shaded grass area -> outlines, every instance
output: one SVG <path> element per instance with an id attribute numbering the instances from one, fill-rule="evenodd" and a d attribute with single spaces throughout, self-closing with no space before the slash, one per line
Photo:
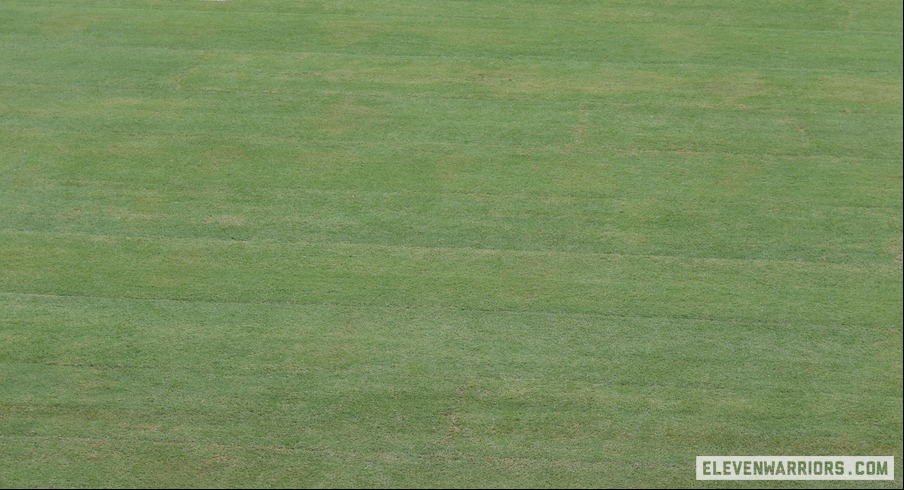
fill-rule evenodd
<path id="1" fill-rule="evenodd" d="M 887 1 L 766 3 L 734 2 L 494 2 L 87 1 L 75 5 L 43 0 L 0 4 L 0 476 L 2 486 L 716 486 L 694 480 L 694 456 L 707 454 L 894 455 L 897 481 L 862 485 L 900 487 L 902 447 L 902 94 L 901 5 Z"/>

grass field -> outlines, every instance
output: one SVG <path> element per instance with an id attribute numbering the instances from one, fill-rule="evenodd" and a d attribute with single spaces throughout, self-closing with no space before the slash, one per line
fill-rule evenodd
<path id="1" fill-rule="evenodd" d="M 894 455 L 896 480 L 859 486 L 902 488 L 902 8 L 900 1 L 611 0 L 607 1 L 4 0 L 0 2 L 0 487 L 170 486 L 437 487 L 740 487 L 694 481 L 697 455 Z M 785 487 L 820 487 L 821 483 L 778 483 Z"/>

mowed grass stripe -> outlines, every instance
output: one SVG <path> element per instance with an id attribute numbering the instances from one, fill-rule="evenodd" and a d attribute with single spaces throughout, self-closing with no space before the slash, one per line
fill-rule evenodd
<path id="1" fill-rule="evenodd" d="M 495 459 L 520 459 L 611 472 L 610 463 L 643 459 L 648 470 L 659 475 L 680 470 L 682 461 L 636 441 L 652 443 L 666 433 L 673 437 L 692 437 L 700 447 L 726 452 L 773 446 L 788 436 L 783 431 L 763 435 L 760 425 L 779 417 L 795 429 L 795 450 L 806 451 L 828 444 L 851 452 L 893 436 L 894 419 L 881 419 L 870 425 L 844 426 L 852 409 L 869 417 L 876 407 L 894 402 L 895 384 L 862 386 L 895 365 L 893 356 L 875 363 L 875 349 L 891 339 L 882 329 L 783 328 L 693 321 L 605 319 L 568 315 L 375 310 L 333 306 L 271 306 L 132 303 L 123 311 L 123 299 L 5 298 L 4 308 L 13 313 L 2 321 L 4 373 L 32 381 L 6 393 L 7 443 L 31 440 L 57 453 L 82 439 L 109 444 L 129 442 L 140 447 L 170 444 L 186 447 L 184 456 L 195 465 L 210 448 L 235 450 L 237 460 L 223 466 L 217 481 L 231 481 L 230 470 L 245 463 L 256 469 L 261 463 L 246 452 L 260 450 L 283 462 L 287 453 L 310 452 L 334 459 L 348 453 L 364 458 L 375 452 L 434 465 L 450 452 L 475 468 Z M 73 329 L 41 329 L 42 336 L 33 336 L 36 313 L 49 325 L 65 323 Z M 295 477 L 304 479 L 318 474 L 318 466 Z M 68 395 L 68 386 L 81 386 L 78 398 Z M 24 475 L 19 465 L 10 469 L 9 475 Z M 511 419 L 506 407 L 515 408 L 520 416 Z M 400 430 L 410 436 L 403 442 L 395 437 Z M 36 359 L 23 352 L 42 352 Z M 500 446 L 500 439 L 518 443 Z"/>
<path id="2" fill-rule="evenodd" d="M 63 93 L 87 95 L 115 82 L 119 94 L 155 88 L 161 92 L 198 90 L 255 94 L 285 95 L 302 92 L 347 93 L 349 89 L 360 89 L 375 95 L 387 96 L 403 88 L 408 97 L 427 96 L 442 98 L 516 98 L 536 100 L 590 99 L 633 104 L 741 108 L 746 110 L 801 111 L 871 112 L 895 114 L 894 107 L 901 104 L 900 73 L 831 72 L 798 70 L 794 72 L 741 69 L 719 65 L 706 66 L 690 64 L 649 65 L 636 61 L 615 62 L 610 60 L 581 61 L 564 59 L 551 63 L 541 60 L 507 59 L 480 60 L 414 58 L 383 54 L 358 55 L 346 53 L 298 53 L 278 51 L 247 53 L 224 50 L 183 50 L 105 45 L 86 50 L 65 45 L 37 49 L 29 43 L 7 45 L 5 70 L 11 75 L 2 82 L 22 93 L 34 92 L 52 100 L 61 96 L 56 76 L 72 80 Z M 67 61 L 75 55 L 87 69 L 72 72 Z M 112 71 L 107 68 L 113 62 L 128 69 Z M 136 59 L 136 49 L 144 54 Z"/>
<path id="3" fill-rule="evenodd" d="M 849 4 L 839 0 L 823 2 L 814 9 L 814 5 L 758 5 L 756 9 L 725 2 L 714 1 L 672 6 L 664 10 L 659 2 L 629 0 L 609 1 L 604 4 L 570 2 L 562 4 L 516 0 L 478 4 L 468 1 L 425 1 L 414 4 L 402 1 L 384 1 L 372 6 L 346 4 L 339 7 L 321 3 L 311 3 L 300 6 L 279 1 L 230 1 L 221 4 L 197 2 L 165 7 L 166 12 L 190 11 L 229 14 L 258 14 L 263 15 L 337 17 L 362 19 L 403 18 L 408 17 L 468 21 L 473 19 L 496 20 L 522 19 L 526 21 L 542 20 L 548 25 L 596 24 L 602 18 L 614 24 L 661 24 L 698 27 L 713 26 L 747 29 L 769 29 L 803 31 L 858 31 L 896 33 L 900 31 L 901 7 L 894 2 L 887 0 L 870 0 L 859 3 L 858 8 L 851 8 Z M 141 0 L 102 0 L 82 3 L 82 8 L 100 10 L 165 10 Z M 58 3 L 46 0 L 35 0 L 26 5 L 31 8 L 59 7 Z M 881 10 L 888 15 L 876 16 L 876 10 Z"/>
<path id="4" fill-rule="evenodd" d="M 354 451 L 319 450 L 315 448 L 205 444 L 175 441 L 156 441 L 80 438 L 0 437 L 16 453 L 15 466 L 11 466 L 8 473 L 11 482 L 27 482 L 34 471 L 45 471 L 53 476 L 48 479 L 51 485 L 78 480 L 98 487 L 108 483 L 147 486 L 204 486 L 215 480 L 226 486 L 248 481 L 263 487 L 286 487 L 297 486 L 317 488 L 334 484 L 341 487 L 389 486 L 403 475 L 411 475 L 412 486 L 428 486 L 439 480 L 454 486 L 469 486 L 468 474 L 475 472 L 486 473 L 491 487 L 554 485 L 563 479 L 589 474 L 600 480 L 616 470 L 620 474 L 617 480 L 626 485 L 648 473 L 663 474 L 679 465 L 648 463 L 641 468 L 621 460 L 576 461 L 571 459 L 503 458 L 492 455 L 473 456 L 467 453 L 438 450 L 430 452 Z M 161 472 L 139 464 L 149 460 L 177 464 L 174 471 Z M 99 476 L 100 460 L 116 468 L 130 468 Z M 92 456 L 88 463 L 75 468 L 64 462 L 82 457 L 86 454 Z M 392 463 L 392 471 L 385 471 L 386 462 Z M 296 476 L 299 467 L 305 468 L 304 472 Z"/>
<path id="5" fill-rule="evenodd" d="M 588 13 L 585 18 L 598 19 L 597 23 L 566 23 L 544 24 L 539 12 L 521 19 L 509 12 L 531 12 L 530 5 L 495 7 L 508 22 L 501 23 L 499 19 L 441 17 L 444 25 L 437 25 L 437 16 L 379 17 L 380 11 L 388 5 L 367 7 L 367 18 L 321 16 L 315 12 L 292 15 L 277 13 L 246 15 L 211 10 L 206 12 L 153 10 L 141 13 L 117 10 L 101 10 L 93 15 L 82 9 L 74 19 L 57 10 L 13 6 L 15 22 L 7 27 L 12 40 L 41 31 L 69 40 L 75 37 L 83 48 L 95 44 L 109 44 L 217 49 L 291 50 L 298 45 L 309 51 L 370 53 L 377 52 L 421 56 L 447 56 L 451 54 L 493 58 L 526 57 L 553 59 L 636 59 L 662 63 L 703 62 L 745 67 L 774 66 L 817 68 L 827 65 L 841 65 L 865 71 L 888 71 L 890 59 L 900 59 L 900 49 L 895 43 L 894 29 L 880 33 L 848 31 L 746 30 L 735 27 L 617 23 L 604 12 Z M 834 19 L 839 13 L 850 19 L 849 9 L 810 11 Z M 900 7 L 889 3 L 885 5 L 893 23 L 896 15 L 900 27 Z M 388 12 L 405 12 L 405 6 Z M 795 49 L 784 49 L 790 43 Z"/>
<path id="6" fill-rule="evenodd" d="M 654 70 L 627 66 L 616 66 L 605 69 L 585 63 L 564 65 L 554 72 L 541 71 L 542 63 L 491 65 L 472 63 L 464 67 L 459 63 L 415 63 L 390 59 L 378 70 L 372 57 L 355 57 L 348 61 L 336 56 L 290 57 L 272 56 L 273 64 L 295 65 L 304 61 L 316 65 L 334 62 L 334 69 L 284 73 L 266 80 L 267 89 L 260 86 L 260 64 L 243 66 L 236 61 L 225 70 L 212 63 L 185 73 L 174 71 L 152 74 L 157 90 L 171 98 L 194 96 L 266 97 L 298 100 L 302 97 L 327 97 L 339 95 L 350 89 L 364 89 L 367 97 L 397 98 L 399 89 L 407 90 L 408 99 L 451 99 L 507 101 L 530 100 L 540 103 L 573 103 L 580 109 L 623 109 L 654 107 L 666 102 L 678 108 L 776 114 L 857 114 L 894 117 L 901 113 L 894 108 L 901 106 L 900 78 L 892 75 L 868 77 L 818 74 L 798 77 L 794 87 L 784 83 L 781 76 L 770 76 L 760 73 L 740 73 L 727 69 L 713 69 L 702 73 L 698 67 L 680 67 L 668 71 L 669 77 L 662 77 L 663 69 Z M 0 87 L 36 98 L 65 102 L 80 98 L 108 104 L 120 98 L 138 98 L 146 95 L 147 83 L 134 84 L 134 77 L 121 83 L 114 99 L 96 85 L 103 83 L 100 79 L 85 78 L 73 79 L 65 94 L 61 94 L 57 85 L 43 80 L 20 82 L 0 81 Z M 390 79 L 404 69 L 408 77 L 405 84 L 393 84 Z M 20 80 L 32 77 L 34 73 L 9 69 Z M 379 85 L 364 81 L 363 76 L 378 78 Z M 551 93 L 542 88 L 556 84 L 560 89 Z M 228 52 L 217 55 L 225 61 L 233 57 Z M 28 112 L 23 102 L 18 111 Z M 160 64 L 172 65 L 165 59 Z M 249 79 L 249 72 L 257 75 Z"/>
<path id="7" fill-rule="evenodd" d="M 7 233 L 56 233 L 79 236 L 189 240 L 193 239 L 294 244 L 336 243 L 368 246 L 539 252 L 575 255 L 587 254 L 685 258 L 696 260 L 807 263 L 895 268 L 901 245 L 893 209 L 821 206 L 802 213 L 791 213 L 796 203 L 753 208 L 735 202 L 705 201 L 697 207 L 674 211 L 675 202 L 653 202 L 641 199 L 581 200 L 554 197 L 539 201 L 530 197 L 447 195 L 426 197 L 432 201 L 422 205 L 413 204 L 421 195 L 302 194 L 287 202 L 275 200 L 274 209 L 245 204 L 240 199 L 230 200 L 214 211 L 170 204 L 142 206 L 142 201 L 158 199 L 155 195 L 123 193 L 100 205 L 95 201 L 58 201 L 36 206 L 21 195 L 10 196 L 10 203 L 22 203 L 15 214 L 9 213 Z M 740 217 L 735 218 L 714 212 L 706 204 L 718 205 Z M 34 216 L 48 216 L 44 225 L 31 224 Z M 645 218 L 635 228 L 628 225 L 640 215 Z M 789 210 L 789 216 L 775 217 L 774 213 Z M 444 228 L 436 230 L 435 223 L 444 223 Z M 825 239 L 812 241 L 825 232 Z M 448 209 L 457 205 L 454 215 Z"/>
<path id="8" fill-rule="evenodd" d="M 501 147 L 545 150 L 575 146 L 589 150 L 633 152 L 654 151 L 690 152 L 756 156 L 817 156 L 842 158 L 901 159 L 901 141 L 886 137 L 902 128 L 902 115 L 878 117 L 868 114 L 810 114 L 790 116 L 783 114 L 751 114 L 735 111 L 675 109 L 669 115 L 657 110 L 640 108 L 588 109 L 580 140 L 574 137 L 579 126 L 578 108 L 573 104 L 545 109 L 534 104 L 511 101 L 432 100 L 413 106 L 400 100 L 369 98 L 365 101 L 352 101 L 336 96 L 299 113 L 280 103 L 255 104 L 250 100 L 228 102 L 229 97 L 222 97 L 223 103 L 236 112 L 246 112 L 256 105 L 270 105 L 274 112 L 262 117 L 214 120 L 215 110 L 173 106 L 167 113 L 132 106 L 138 101 L 114 101 L 110 111 L 92 116 L 76 113 L 10 114 L 3 127 L 10 131 L 38 129 L 67 130 L 79 119 L 82 131 L 156 135 L 194 135 L 297 138 L 301 143 L 314 144 L 323 143 L 341 135 L 352 146 L 370 144 L 372 136 L 388 144 L 444 144 L 453 150 L 458 146 Z M 162 110 L 166 101 L 156 101 Z M 209 124 L 199 131 L 198 124 Z"/>
<path id="9" fill-rule="evenodd" d="M 181 371 L 207 366 L 209 377 L 224 379 L 265 376 L 266 380 L 300 387 L 325 382 L 311 375 L 320 372 L 336 385 L 366 383 L 379 390 L 420 390 L 446 386 L 433 376 L 484 379 L 488 382 L 561 383 L 601 402 L 608 398 L 594 389 L 649 395 L 661 390 L 713 390 L 726 393 L 735 390 L 773 391 L 765 398 L 788 399 L 804 390 L 813 390 L 809 395 L 868 396 L 856 384 L 893 366 L 894 357 L 882 358 L 883 366 L 867 363 L 848 371 L 844 370 L 875 353 L 875 348 L 893 340 L 882 328 L 859 330 L 810 326 L 792 329 L 776 326 L 658 319 L 604 319 L 571 315 L 434 311 L 422 312 L 335 306 L 271 306 L 141 303 L 128 305 L 142 316 L 123 316 L 121 299 L 13 298 L 10 305 L 11 316 L 4 321 L 10 367 L 17 365 L 32 325 L 20 321 L 33 318 L 33 312 L 80 328 L 67 331 L 42 330 L 45 336 L 30 339 L 42 357 L 30 359 L 66 376 L 106 376 L 125 373 L 152 382 L 155 373 L 146 370 Z M 212 395 L 218 383 L 204 390 L 205 376 L 183 372 L 177 376 L 196 378 L 169 386 L 171 376 L 157 377 L 157 387 L 140 399 L 119 396 L 100 385 L 88 390 L 79 403 L 99 409 L 108 403 L 94 404 L 93 397 L 117 399 L 112 405 L 123 409 L 152 408 L 173 398 L 201 400 Z M 221 393 L 209 399 L 212 404 L 227 394 L 244 400 L 223 410 L 253 410 L 257 405 L 253 393 Z M 325 385 L 311 393 L 301 389 L 290 401 L 302 402 L 333 394 Z M 499 367 L 510 364 L 521 366 L 516 375 L 500 378 Z M 32 375 L 42 383 L 66 385 L 58 376 Z M 235 390 L 269 391 L 267 386 L 236 383 Z M 695 392 L 676 396 L 685 402 L 706 403 Z M 34 390 L 22 389 L 9 395 L 36 399 Z M 42 403 L 71 405 L 53 395 Z M 736 347 L 732 353 L 720 348 L 727 341 Z M 895 392 L 891 383 L 875 393 Z M 571 363 L 561 363 L 561 353 L 568 352 Z M 205 412 L 206 407 L 189 405 L 185 408 Z M 551 392 L 532 401 L 555 398 Z M 811 366 L 806 370 L 790 372 L 799 365 Z M 128 382 L 115 384 L 121 389 L 130 389 Z M 430 369 L 437 362 L 449 369 Z M 803 386 L 791 378 L 810 380 Z M 117 346 L 100 340 L 107 335 Z M 674 363 L 680 363 L 684 369 L 673 371 Z"/>
<path id="10" fill-rule="evenodd" d="M 667 486 L 669 480 L 646 476 L 666 474 L 683 465 L 647 463 L 640 465 L 621 460 L 600 460 L 589 462 L 560 459 L 504 458 L 492 455 L 476 457 L 461 453 L 440 451 L 429 454 L 395 453 L 385 451 L 363 452 L 319 451 L 301 448 L 259 447 L 184 444 L 161 442 L 136 446 L 134 441 L 83 439 L 51 439 L 33 438 L 20 441 L 9 437 L 6 442 L 23 456 L 17 466 L 11 469 L 12 481 L 27 481 L 27 475 L 34 471 L 45 470 L 54 475 L 63 474 L 68 476 L 52 479 L 53 484 L 79 480 L 101 487 L 106 483 L 135 483 L 141 486 L 204 486 L 218 475 L 225 486 L 238 482 L 254 482 L 255 486 L 270 487 L 300 486 L 318 488 L 336 483 L 340 487 L 390 486 L 402 475 L 411 475 L 412 486 L 425 487 L 437 481 L 447 482 L 454 487 L 468 487 L 471 480 L 466 476 L 475 472 L 487 475 L 488 487 L 554 487 L 559 482 L 589 475 L 596 481 L 605 480 L 618 487 L 628 486 L 639 480 L 650 481 L 652 485 Z M 149 460 L 180 463 L 174 471 L 158 472 L 135 464 Z M 818 488 L 876 488 L 875 483 L 825 481 Z M 101 466 L 95 461 L 106 461 L 118 468 L 130 468 L 111 475 L 109 479 L 100 478 L 96 470 Z M 801 488 L 788 482 L 749 482 L 748 488 Z M 74 469 L 63 462 L 86 454 L 92 455 L 91 463 Z M 289 477 L 298 467 L 310 468 L 298 477 Z M 383 469 L 388 461 L 393 463 L 393 471 Z"/>
<path id="11" fill-rule="evenodd" d="M 519 366 L 516 379 L 625 385 L 685 385 L 690 389 L 734 390 L 741 386 L 731 381 L 744 362 L 744 383 L 766 391 L 777 379 L 758 378 L 789 376 L 793 363 L 820 363 L 825 369 L 809 369 L 795 375 L 820 377 L 870 377 L 892 368 L 895 356 L 883 356 L 842 374 L 841 367 L 902 341 L 891 323 L 853 329 L 842 326 L 689 319 L 622 317 L 565 312 L 485 311 L 428 307 L 271 303 L 174 301 L 146 299 L 65 297 L 0 293 L 0 300 L 8 313 L 3 320 L 3 357 L 10 364 L 41 364 L 58 367 L 196 370 L 223 370 L 221 375 L 276 375 L 298 378 L 297 382 L 318 382 L 306 375 L 319 372 L 341 377 L 338 371 L 355 367 L 359 376 L 385 382 L 385 377 L 418 377 L 419 371 L 434 361 L 458 365 L 454 373 L 469 371 L 488 377 L 499 377 L 501 367 L 511 361 Z M 817 384 L 798 386 L 786 379 L 787 389 L 830 392 L 841 385 Z M 670 372 L 668 366 L 671 361 L 691 362 L 686 371 Z M 707 358 L 726 367 L 734 362 L 735 369 L 707 369 Z M 852 380 L 840 392 L 850 395 L 858 393 Z M 36 396 L 27 386 L 22 386 L 20 395 Z M 887 391 L 895 386 L 890 383 L 871 387 Z M 382 352 L 393 362 L 385 363 L 375 352 Z M 638 370 L 657 375 L 646 380 Z M 400 363 L 410 367 L 403 371 L 397 369 Z M 61 324 L 72 326 L 66 330 L 55 327 Z M 733 349 L 721 349 L 727 342 Z"/>
<path id="12" fill-rule="evenodd" d="M 894 264 L 900 249 L 900 165 L 895 161 L 850 161 L 845 159 L 715 156 L 663 152 L 655 155 L 502 149 L 441 154 L 431 145 L 396 146 L 382 142 L 363 148 L 329 144 L 305 145 L 293 140 L 236 141 L 221 137 L 111 136 L 31 132 L 2 135 L 10 150 L 2 174 L 13 186 L 3 191 L 5 205 L 0 212 L 7 229 L 127 236 L 352 243 L 430 247 L 458 247 L 770 260 Z M 28 151 L 36 145 L 67 149 L 66 158 Z M 216 205 L 199 207 L 199 199 Z"/>
<path id="13" fill-rule="evenodd" d="M 53 110 L 28 108 L 28 101 L 6 114 L 1 127 L 14 131 L 41 129 L 48 130 L 124 133 L 142 135 L 195 135 L 294 138 L 305 144 L 315 144 L 340 138 L 352 147 L 377 141 L 387 144 L 444 144 L 548 150 L 552 148 L 632 152 L 649 150 L 751 155 L 817 156 L 863 158 L 902 158 L 900 137 L 902 126 L 902 114 L 826 113 L 774 113 L 736 109 L 673 107 L 666 112 L 655 106 L 622 106 L 573 101 L 489 100 L 422 98 L 415 102 L 403 93 L 384 98 L 364 95 L 318 94 L 279 96 L 256 95 L 243 97 L 208 92 L 188 98 L 177 94 L 162 98 L 114 97 L 104 94 L 60 100 Z M 44 108 L 48 101 L 35 98 L 30 103 Z M 104 107 L 102 112 L 85 110 L 89 107 Z M 224 110 L 236 117 L 218 117 Z"/>
<path id="14" fill-rule="evenodd" d="M 15 292 L 236 301 L 289 301 L 376 305 L 457 306 L 484 309 L 595 312 L 627 314 L 640 310 L 652 316 L 737 319 L 855 325 L 900 324 L 901 284 L 893 284 L 900 271 L 899 266 L 838 266 L 815 264 L 716 262 L 663 257 L 594 256 L 484 250 L 407 248 L 340 244 L 293 244 L 183 240 L 140 239 L 4 232 L 0 247 L 7 267 L 0 279 L 0 290 Z M 852 305 L 869 305 L 868 309 L 852 309 Z"/>
<path id="15" fill-rule="evenodd" d="M 799 77 L 820 76 L 861 76 L 893 79 L 902 69 L 888 64 L 854 72 L 836 63 L 827 63 L 819 65 L 771 63 L 754 67 L 738 64 L 716 62 L 705 59 L 648 59 L 642 56 L 610 56 L 594 59 L 570 56 L 552 58 L 536 55 L 511 55 L 504 56 L 477 55 L 452 49 L 441 53 L 431 54 L 399 52 L 395 50 L 373 50 L 335 49 L 331 50 L 301 49 L 310 46 L 303 43 L 282 48 L 268 47 L 257 48 L 222 45 L 212 49 L 208 46 L 193 46 L 186 44 L 145 44 L 125 45 L 97 40 L 87 43 L 85 38 L 58 38 L 37 35 L 34 40 L 29 35 L 8 33 L 2 34 L 8 42 L 8 55 L 14 69 L 23 69 L 22 57 L 25 53 L 46 52 L 51 56 L 37 61 L 34 67 L 48 67 L 53 72 L 60 67 L 63 56 L 79 53 L 85 61 L 95 60 L 100 53 L 122 59 L 124 51 L 143 53 L 146 58 L 145 70 L 158 67 L 161 60 L 167 59 L 177 62 L 168 69 L 180 68 L 187 61 L 211 61 L 221 57 L 234 58 L 241 66 L 252 62 L 252 67 L 260 68 L 262 60 L 274 62 L 274 74 L 279 75 L 286 66 L 278 60 L 295 60 L 296 75 L 303 77 L 332 69 L 340 62 L 347 67 L 358 65 L 366 72 L 377 71 L 387 64 L 399 65 L 405 72 L 424 66 L 445 66 L 498 68 L 508 66 L 534 67 L 542 73 L 563 78 L 576 68 L 592 68 L 603 74 L 610 70 L 695 71 L 699 74 L 727 71 L 765 76 L 795 76 Z M 874 35 L 872 42 L 886 50 L 889 42 L 894 42 L 895 35 Z M 540 98 L 555 97 L 555 93 L 537 93 Z M 393 83 L 408 83 L 405 78 L 393 77 Z M 578 78 L 567 80 L 568 86 L 583 81 Z M 550 72 L 552 66 L 565 70 L 557 74 Z M 126 67 L 135 68 L 140 65 L 134 59 Z M 235 73 L 234 67 L 224 67 L 226 74 Z M 372 58 L 375 64 L 363 63 Z M 315 65 L 312 60 L 323 60 Z M 84 73 L 89 77 L 99 75 Z"/>
<path id="16" fill-rule="evenodd" d="M 542 206 L 578 206 L 655 198 L 668 202 L 680 200 L 690 205 L 689 193 L 699 205 L 745 205 L 751 211 L 763 206 L 782 209 L 781 219 L 802 210 L 792 207 L 803 202 L 813 203 L 814 208 L 874 210 L 894 217 L 902 190 L 886 185 L 896 179 L 896 167 L 885 162 L 828 161 L 811 158 L 764 158 L 753 163 L 745 157 L 699 156 L 692 158 L 670 154 L 634 156 L 627 165 L 624 157 L 600 155 L 598 161 L 585 166 L 571 166 L 561 154 L 525 154 L 509 151 L 483 158 L 465 152 L 447 160 L 438 159 L 420 163 L 391 160 L 396 156 L 418 148 L 384 149 L 370 163 L 357 153 L 327 146 L 302 150 L 274 151 L 274 159 L 263 163 L 274 168 L 272 174 L 263 175 L 238 163 L 242 156 L 261 147 L 252 143 L 223 142 L 186 152 L 184 159 L 211 157 L 214 161 L 188 168 L 176 160 L 151 168 L 140 164 L 160 153 L 188 145 L 195 137 L 171 145 L 155 137 L 104 148 L 88 148 L 86 154 L 101 153 L 108 157 L 110 165 L 97 165 L 97 175 L 89 177 L 50 161 L 39 171 L 24 171 L 25 163 L 7 166 L 3 175 L 18 186 L 5 190 L 5 197 L 18 205 L 22 214 L 30 208 L 61 212 L 62 201 L 42 201 L 34 199 L 35 190 L 51 191 L 75 200 L 81 192 L 86 205 L 95 199 L 98 212 L 102 205 L 131 206 L 134 212 L 146 211 L 159 218 L 167 217 L 159 211 L 187 213 L 191 195 L 221 200 L 224 209 L 243 206 L 253 210 L 255 198 L 274 201 L 277 207 L 355 198 L 362 200 L 422 198 L 433 202 L 444 199 L 517 201 L 533 198 Z M 131 172 L 154 184 L 176 173 L 185 179 L 165 188 L 135 188 Z M 648 192 L 630 185 L 640 181 L 666 183 L 679 176 L 685 179 L 671 186 L 655 187 Z M 305 164 L 278 166 L 280 158 L 305 160 Z M 50 211 L 44 215 L 49 224 L 60 218 Z M 573 183 L 568 179 L 582 173 L 589 178 Z M 777 187 L 780 193 L 763 194 L 765 187 Z M 130 151 L 132 164 L 126 163 L 125 151 Z M 707 188 L 693 189 L 694 185 L 709 184 Z M 537 173 L 543 163 L 551 165 Z M 273 179 L 273 185 L 260 185 Z"/>

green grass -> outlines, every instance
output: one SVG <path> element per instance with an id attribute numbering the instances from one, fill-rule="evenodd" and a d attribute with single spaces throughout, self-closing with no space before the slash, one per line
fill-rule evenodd
<path id="1" fill-rule="evenodd" d="M 7 0 L 0 3 L 0 486 L 5 487 L 400 487 L 735 487 L 755 485 L 695 482 L 694 457 L 700 455 L 893 455 L 896 479 L 860 487 L 902 487 L 902 7 L 898 1 L 487 1 L 101 0 Z M 814 483 L 778 482 L 783 487 L 820 487 Z"/>

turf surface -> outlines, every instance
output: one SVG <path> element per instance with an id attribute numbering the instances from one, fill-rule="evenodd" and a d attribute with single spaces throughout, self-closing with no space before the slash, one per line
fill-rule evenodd
<path id="1" fill-rule="evenodd" d="M 394 1 L 6 0 L 0 3 L 0 487 L 170 486 L 554 486 L 727 486 L 694 481 L 694 457 L 700 455 L 893 455 L 897 481 L 862 486 L 902 487 L 902 7 L 898 1 Z"/>

